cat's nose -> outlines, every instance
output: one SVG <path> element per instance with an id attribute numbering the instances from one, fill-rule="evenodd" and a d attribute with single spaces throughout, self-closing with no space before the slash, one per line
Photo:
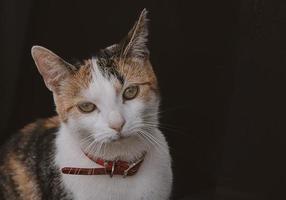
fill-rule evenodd
<path id="1" fill-rule="evenodd" d="M 113 129 L 118 133 L 120 133 L 125 123 L 125 120 L 119 123 L 113 124 L 109 127 Z"/>
<path id="2" fill-rule="evenodd" d="M 112 112 L 111 114 L 110 112 L 109 123 L 109 127 L 113 129 L 118 133 L 120 133 L 120 132 L 122 129 L 125 123 L 125 120 L 121 114 L 117 112 Z"/>

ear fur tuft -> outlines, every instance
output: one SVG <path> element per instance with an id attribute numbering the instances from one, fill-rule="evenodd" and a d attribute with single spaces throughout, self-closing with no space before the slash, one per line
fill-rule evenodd
<path id="1" fill-rule="evenodd" d="M 124 43 L 126 44 L 124 47 L 123 56 L 126 57 L 128 56 L 138 58 L 145 58 L 149 56 L 149 51 L 147 47 L 148 37 L 148 22 L 147 15 L 148 11 L 145 9 L 143 9 L 138 19 L 132 29 L 130 30 Z"/>
<path id="2" fill-rule="evenodd" d="M 75 69 L 77 68 L 72 65 L 68 63 L 58 56 L 49 50 L 41 46 L 33 46 L 31 50 L 31 53 L 39 72 L 42 76 L 48 89 L 54 92 L 58 91 L 58 87 L 60 84 L 60 82 L 67 78 Z"/>

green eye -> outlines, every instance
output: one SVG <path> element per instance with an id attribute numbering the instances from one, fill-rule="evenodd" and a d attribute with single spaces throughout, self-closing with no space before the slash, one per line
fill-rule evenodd
<path id="1" fill-rule="evenodd" d="M 80 111 L 84 113 L 89 113 L 95 110 L 96 109 L 96 105 L 90 102 L 82 102 L 77 105 L 77 106 Z"/>
<path id="2" fill-rule="evenodd" d="M 137 96 L 139 89 L 139 87 L 137 86 L 131 86 L 127 88 L 126 88 L 123 94 L 123 98 L 126 100 L 130 100 L 135 98 Z"/>

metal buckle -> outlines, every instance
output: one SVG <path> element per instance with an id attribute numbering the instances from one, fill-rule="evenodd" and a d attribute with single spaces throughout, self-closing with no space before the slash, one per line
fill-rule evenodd
<path id="1" fill-rule="evenodd" d="M 116 161 L 113 161 L 112 164 L 112 168 L 110 174 L 111 179 L 112 178 L 114 173 L 115 165 Z"/>
<path id="2" fill-rule="evenodd" d="M 112 161 L 112 166 L 110 174 L 109 173 L 110 177 L 112 178 L 114 174 L 115 165 L 116 161 Z M 108 161 L 104 161 L 104 166 L 105 174 L 108 174 L 108 173 L 107 169 L 109 161 L 108 163 Z"/>
<path id="3" fill-rule="evenodd" d="M 105 174 L 107 174 L 107 171 L 108 161 L 105 160 L 104 163 Z"/>
<path id="4" fill-rule="evenodd" d="M 141 158 L 135 162 L 131 163 L 127 169 L 125 170 L 124 171 L 123 178 L 126 178 L 128 174 L 129 171 L 138 164 L 145 158 L 143 157 Z"/>

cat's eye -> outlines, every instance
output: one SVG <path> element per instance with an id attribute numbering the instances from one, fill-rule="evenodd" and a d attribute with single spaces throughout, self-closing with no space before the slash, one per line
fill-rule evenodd
<path id="1" fill-rule="evenodd" d="M 137 86 L 131 86 L 129 87 L 124 90 L 123 97 L 125 100 L 129 100 L 134 99 L 137 95 L 139 91 L 139 87 Z"/>
<path id="2" fill-rule="evenodd" d="M 77 105 L 77 106 L 80 111 L 84 113 L 89 113 L 95 110 L 96 109 L 96 105 L 90 102 L 82 102 Z"/>

